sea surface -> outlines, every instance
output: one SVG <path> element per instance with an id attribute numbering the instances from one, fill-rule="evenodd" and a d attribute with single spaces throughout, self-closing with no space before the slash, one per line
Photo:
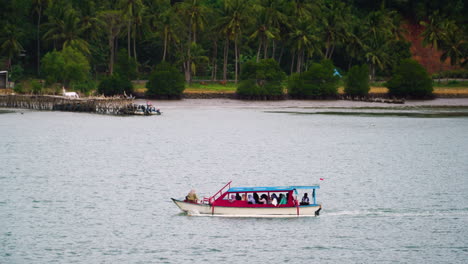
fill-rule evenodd
<path id="1" fill-rule="evenodd" d="M 0 114 L 0 263 L 468 263 L 468 109 L 439 108 L 409 109 L 318 109 L 299 106 L 285 107 L 280 104 L 201 105 L 197 103 L 180 105 L 165 102 L 162 116 L 138 116 L 124 117 L 79 113 L 17 110 Z M 170 198 L 183 198 L 193 187 L 199 196 L 209 196 L 231 180 L 234 186 L 259 186 L 320 184 L 316 201 L 324 206 L 319 217 L 289 218 L 249 218 L 188 216 L 180 212 Z"/>

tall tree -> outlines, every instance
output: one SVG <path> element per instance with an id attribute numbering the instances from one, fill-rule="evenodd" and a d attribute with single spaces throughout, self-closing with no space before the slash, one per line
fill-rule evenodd
<path id="1" fill-rule="evenodd" d="M 116 40 L 122 29 L 126 23 L 122 16 L 121 12 L 113 10 L 109 10 L 107 11 L 103 11 L 99 13 L 98 18 L 102 22 L 103 28 L 108 37 L 109 53 L 110 53 L 109 58 L 109 74 L 111 75 L 113 74 L 115 55 L 115 46 Z"/>
<path id="2" fill-rule="evenodd" d="M 21 36 L 22 32 L 19 28 L 12 24 L 5 24 L 2 30 L 2 35 L 0 38 L 0 53 L 7 56 L 7 68 L 11 71 L 12 63 L 12 59 L 16 56 L 20 55 L 21 51 L 23 51 L 23 47 L 19 40 Z"/>
<path id="3" fill-rule="evenodd" d="M 248 0 L 229 0 L 224 3 L 223 15 L 220 20 L 220 26 L 221 31 L 226 38 L 226 43 L 229 43 L 230 39 L 234 41 L 235 69 L 235 82 L 237 83 L 238 80 L 240 51 L 239 46 L 239 40 L 241 37 L 243 28 L 249 23 L 250 19 L 249 4 Z M 227 50 L 225 47 L 225 52 L 224 56 L 225 60 L 223 65 L 227 65 Z M 224 77 L 226 80 L 226 71 L 227 67 L 225 66 L 224 69 Z"/>
<path id="4" fill-rule="evenodd" d="M 204 30 L 206 22 L 206 16 L 209 11 L 208 7 L 206 5 L 202 4 L 200 0 L 186 0 L 183 2 L 177 4 L 178 11 L 182 16 L 186 26 L 187 32 L 187 36 L 186 53 L 185 60 L 183 64 L 185 75 L 186 82 L 191 82 L 192 72 L 191 73 L 192 66 L 192 62 L 190 59 L 192 58 L 191 51 L 192 43 L 196 44 L 197 40 L 198 32 Z"/>
<path id="5" fill-rule="evenodd" d="M 41 60 L 40 51 L 40 32 L 41 20 L 43 13 L 44 8 L 45 10 L 47 3 L 48 5 L 49 0 L 33 0 L 33 11 L 36 16 L 37 16 L 36 31 L 36 44 L 37 48 L 36 52 L 37 58 L 36 57 L 37 69 L 37 74 L 39 77 L 40 73 L 40 58 Z"/>

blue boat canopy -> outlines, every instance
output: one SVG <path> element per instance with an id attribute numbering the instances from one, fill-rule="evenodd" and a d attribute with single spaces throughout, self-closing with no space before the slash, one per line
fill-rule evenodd
<path id="1" fill-rule="evenodd" d="M 301 189 L 318 189 L 321 187 L 318 185 L 314 185 L 312 186 L 284 186 L 264 187 L 234 187 L 230 188 L 227 192 L 258 192 L 277 191 L 289 191 Z"/>

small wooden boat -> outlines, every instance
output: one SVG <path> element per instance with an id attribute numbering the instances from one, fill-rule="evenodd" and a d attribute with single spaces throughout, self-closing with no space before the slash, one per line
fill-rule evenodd
<path id="1" fill-rule="evenodd" d="M 133 114 L 136 115 L 161 115 L 160 109 L 158 109 L 149 104 L 145 105 L 135 105 L 134 108 Z"/>
<path id="2" fill-rule="evenodd" d="M 249 217 L 286 217 L 309 216 L 318 216 L 322 207 L 316 203 L 315 191 L 320 188 L 318 185 L 306 186 L 286 186 L 264 187 L 230 187 L 231 181 L 211 197 L 204 198 L 200 201 L 179 200 L 171 198 L 176 205 L 183 211 L 191 215 L 207 215 L 226 216 Z M 297 196 L 299 191 L 310 191 L 311 203 L 298 202 Z M 280 202 L 276 197 L 282 197 Z"/>

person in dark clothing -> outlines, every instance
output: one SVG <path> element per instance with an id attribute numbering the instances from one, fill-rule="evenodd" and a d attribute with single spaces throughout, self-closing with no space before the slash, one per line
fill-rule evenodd
<path id="1" fill-rule="evenodd" d="M 242 200 L 242 198 L 239 193 L 236 193 L 236 200 Z"/>
<path id="2" fill-rule="evenodd" d="M 306 194 L 305 192 L 304 195 L 300 203 L 300 205 L 309 205 L 310 203 L 308 196 L 307 192 Z"/>
<path id="3" fill-rule="evenodd" d="M 259 204 L 259 196 L 255 191 L 253 194 L 254 201 L 255 199 L 256 204 Z"/>

